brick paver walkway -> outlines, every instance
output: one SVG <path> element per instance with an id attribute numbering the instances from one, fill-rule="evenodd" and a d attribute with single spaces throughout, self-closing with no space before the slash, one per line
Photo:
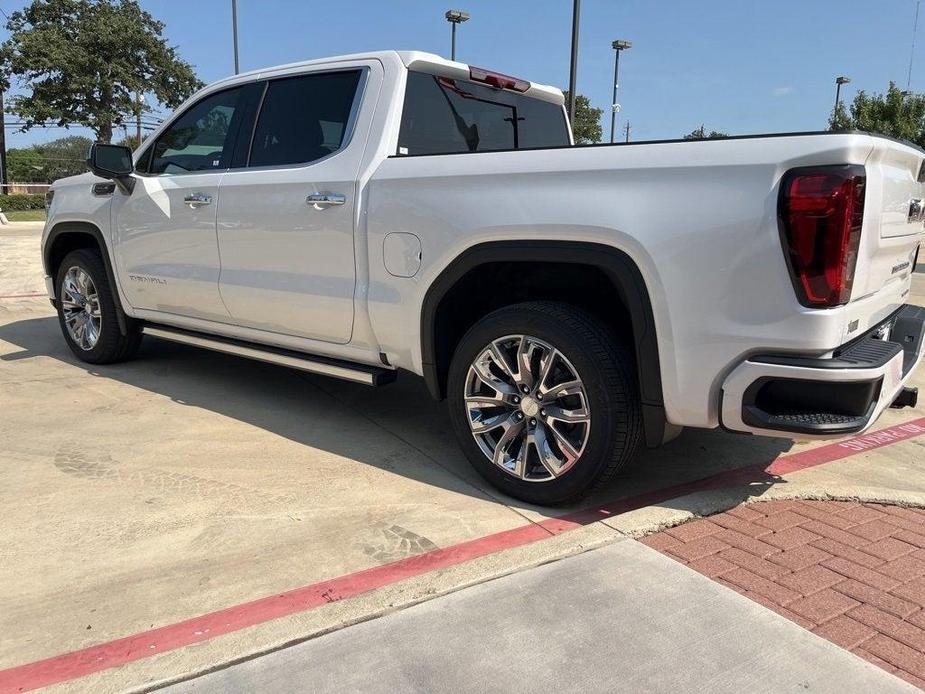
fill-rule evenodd
<path id="1" fill-rule="evenodd" d="M 925 690 L 925 510 L 885 505 L 827 501 L 769 501 L 740 506 L 725 513 L 694 521 L 642 538 L 642 542 L 749 597 L 819 635 L 851 651 Z"/>

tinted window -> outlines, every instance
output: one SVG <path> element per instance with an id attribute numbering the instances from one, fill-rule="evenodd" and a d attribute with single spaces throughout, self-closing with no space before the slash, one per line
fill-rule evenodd
<path id="1" fill-rule="evenodd" d="M 272 81 L 268 85 L 256 126 L 249 162 L 249 166 L 273 166 L 313 162 L 336 151 L 342 146 L 358 85 L 361 71 L 312 74 Z"/>
<path id="2" fill-rule="evenodd" d="M 483 151 L 569 145 L 569 136 L 562 107 L 514 92 L 468 81 L 445 78 L 411 71 L 408 77 L 399 141 L 399 154 L 426 154 Z"/>
<path id="3" fill-rule="evenodd" d="M 179 117 L 160 137 L 154 145 L 150 172 L 167 174 L 228 168 L 233 147 L 235 114 L 240 101 L 241 89 L 237 88 L 211 95 L 196 104 Z"/>
<path id="4" fill-rule="evenodd" d="M 147 172 L 150 164 L 151 155 L 153 151 L 154 147 L 149 147 L 139 158 L 137 163 L 135 167 L 136 172 Z"/>

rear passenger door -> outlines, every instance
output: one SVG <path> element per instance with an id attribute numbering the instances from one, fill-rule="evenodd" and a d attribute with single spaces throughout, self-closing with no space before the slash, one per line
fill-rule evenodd
<path id="1" fill-rule="evenodd" d="M 221 258 L 220 293 L 236 325 L 277 333 L 337 343 L 349 343 L 352 334 L 356 277 L 354 243 L 356 208 L 356 181 L 366 139 L 355 130 L 362 111 L 375 107 L 363 102 L 364 87 L 369 87 L 370 66 L 329 67 L 267 80 L 253 131 L 245 168 L 229 171 L 222 180 L 217 225 Z"/>

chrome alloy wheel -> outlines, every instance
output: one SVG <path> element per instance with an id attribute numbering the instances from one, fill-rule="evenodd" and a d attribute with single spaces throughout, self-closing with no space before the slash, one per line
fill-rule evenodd
<path id="1" fill-rule="evenodd" d="M 535 337 L 524 335 L 511 335 L 494 340 L 479 353 L 471 364 L 466 377 L 464 397 L 472 435 L 485 456 L 504 471 L 524 481 L 545 482 L 561 476 L 574 466 L 586 447 L 590 432 L 591 419 L 585 387 L 575 367 L 553 346 Z"/>
<path id="2" fill-rule="evenodd" d="M 99 340 L 102 319 L 98 293 L 92 278 L 82 267 L 72 266 L 68 270 L 63 280 L 60 295 L 65 325 L 71 339 L 84 351 L 91 351 Z"/>

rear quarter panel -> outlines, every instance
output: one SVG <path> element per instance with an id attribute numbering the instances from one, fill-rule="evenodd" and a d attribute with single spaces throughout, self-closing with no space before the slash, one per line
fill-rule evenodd
<path id="1" fill-rule="evenodd" d="M 463 250 L 488 241 L 528 239 L 585 241 L 610 245 L 627 253 L 639 266 L 652 300 L 658 338 L 665 403 L 669 421 L 686 426 L 717 426 L 719 385 L 734 363 L 757 350 L 826 352 L 842 343 L 846 324 L 844 311 L 808 311 L 797 303 L 783 256 L 777 222 L 777 187 L 781 175 L 790 168 L 815 164 L 865 163 L 872 146 L 869 136 L 837 135 L 613 146 L 391 158 L 383 162 L 368 184 L 369 314 L 373 329 L 391 363 L 421 373 L 420 321 L 423 298 L 432 282 Z M 392 277 L 383 265 L 384 236 L 397 231 L 415 234 L 422 242 L 422 268 L 411 278 Z"/>

